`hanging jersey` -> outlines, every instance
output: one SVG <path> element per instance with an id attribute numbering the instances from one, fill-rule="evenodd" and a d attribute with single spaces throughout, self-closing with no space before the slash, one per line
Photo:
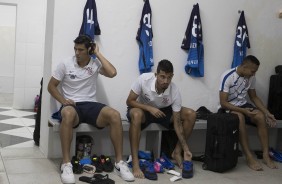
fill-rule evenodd
<path id="1" fill-rule="evenodd" d="M 152 14 L 150 5 L 149 0 L 146 0 L 143 9 L 139 27 L 136 38 L 138 42 L 139 46 L 139 70 L 142 75 L 142 73 L 151 72 L 151 68 L 154 64 L 153 59 L 153 50 L 152 46 L 153 46 L 152 40 L 153 36 L 152 26 L 151 22 L 152 18 Z"/>
<path id="2" fill-rule="evenodd" d="M 245 57 L 246 56 L 247 48 L 250 48 L 250 44 L 249 39 L 248 30 L 245 19 L 244 12 L 245 11 L 242 11 L 240 16 L 239 21 L 237 25 L 236 31 L 236 35 L 234 45 L 233 61 L 231 67 L 232 68 L 234 68 L 240 65 Z"/>
<path id="3" fill-rule="evenodd" d="M 204 49 L 202 35 L 202 28 L 200 15 L 199 10 L 199 5 L 197 2 L 197 4 L 193 6 L 193 9 L 191 13 L 187 29 L 186 30 L 184 38 L 182 42 L 181 48 L 189 51 L 188 54 L 187 63 L 185 67 L 185 70 L 187 74 L 192 76 L 195 77 L 203 77 L 204 75 Z"/>

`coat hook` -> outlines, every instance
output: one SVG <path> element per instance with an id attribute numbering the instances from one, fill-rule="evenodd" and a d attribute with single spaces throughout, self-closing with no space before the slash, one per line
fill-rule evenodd
<path id="1" fill-rule="evenodd" d="M 238 10 L 238 12 L 239 14 L 243 12 L 243 10 Z"/>

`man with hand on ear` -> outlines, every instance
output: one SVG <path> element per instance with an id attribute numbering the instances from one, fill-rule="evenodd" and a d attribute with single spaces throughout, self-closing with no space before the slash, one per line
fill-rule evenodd
<path id="1" fill-rule="evenodd" d="M 73 130 L 82 122 L 90 124 L 100 129 L 109 126 L 110 128 L 110 136 L 115 152 L 115 169 L 118 175 L 126 181 L 134 181 L 134 176 L 129 170 L 126 163 L 122 161 L 123 141 L 123 135 L 122 124 L 120 114 L 118 111 L 104 104 L 97 102 L 96 95 L 96 87 L 98 74 L 101 74 L 107 77 L 112 78 L 116 76 L 117 72 L 115 68 L 99 51 L 98 45 L 93 43 L 92 39 L 86 35 L 79 35 L 74 41 L 74 46 L 75 56 L 67 59 L 58 65 L 56 69 L 53 73 L 48 85 L 48 91 L 57 101 L 61 103 L 63 107 L 60 112 L 61 116 L 60 134 L 63 157 L 63 162 L 61 166 L 61 179 L 63 183 L 75 183 L 75 179 L 72 168 L 70 152 L 70 147 L 72 140 Z M 60 93 L 57 87 L 61 82 L 62 93 Z M 95 54 L 97 58 L 93 59 L 90 55 Z"/>

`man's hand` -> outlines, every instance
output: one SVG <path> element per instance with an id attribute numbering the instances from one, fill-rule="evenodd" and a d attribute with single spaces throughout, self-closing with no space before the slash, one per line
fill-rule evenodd
<path id="1" fill-rule="evenodd" d="M 164 113 L 157 108 L 153 107 L 150 107 L 149 113 L 150 112 L 154 117 L 158 118 L 162 118 L 166 116 Z"/>
<path id="2" fill-rule="evenodd" d="M 74 105 L 75 106 L 76 105 L 74 101 L 70 99 L 65 99 L 63 103 L 62 103 L 64 106 L 69 105 Z"/>
<path id="3" fill-rule="evenodd" d="M 252 108 L 245 108 L 244 111 L 245 109 L 244 114 L 249 117 L 253 117 L 259 112 L 257 111 Z"/>
<path id="4" fill-rule="evenodd" d="M 272 114 L 268 112 L 268 113 L 265 114 L 266 119 L 266 123 L 271 127 L 275 127 L 276 125 L 276 120 L 273 114 Z"/>

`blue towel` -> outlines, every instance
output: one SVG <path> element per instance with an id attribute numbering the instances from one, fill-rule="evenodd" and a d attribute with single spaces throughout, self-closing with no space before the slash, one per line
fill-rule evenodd
<path id="1" fill-rule="evenodd" d="M 185 70 L 187 74 L 193 77 L 203 77 L 204 75 L 204 48 L 203 44 L 202 27 L 200 15 L 199 10 L 199 5 L 197 2 L 197 4 L 193 6 L 193 8 L 185 34 L 185 36 L 182 42 L 181 48 L 189 51 L 188 56 L 187 63 L 185 67 Z"/>
<path id="2" fill-rule="evenodd" d="M 152 40 L 153 36 L 151 20 L 152 16 L 151 8 L 150 5 L 149 0 L 146 0 L 144 4 L 144 5 L 141 18 L 140 23 L 137 34 L 136 39 L 138 41 L 139 47 L 139 68 L 140 74 L 150 72 L 152 71 L 151 67 L 154 66 L 153 57 L 153 53 Z"/>
<path id="3" fill-rule="evenodd" d="M 236 35 L 234 45 L 233 61 L 231 67 L 232 68 L 234 68 L 241 64 L 245 56 L 246 56 L 247 48 L 250 48 L 250 44 L 249 39 L 248 30 L 245 19 L 244 12 L 245 11 L 242 11 L 240 16 L 239 21 L 237 25 L 236 31 Z"/>

